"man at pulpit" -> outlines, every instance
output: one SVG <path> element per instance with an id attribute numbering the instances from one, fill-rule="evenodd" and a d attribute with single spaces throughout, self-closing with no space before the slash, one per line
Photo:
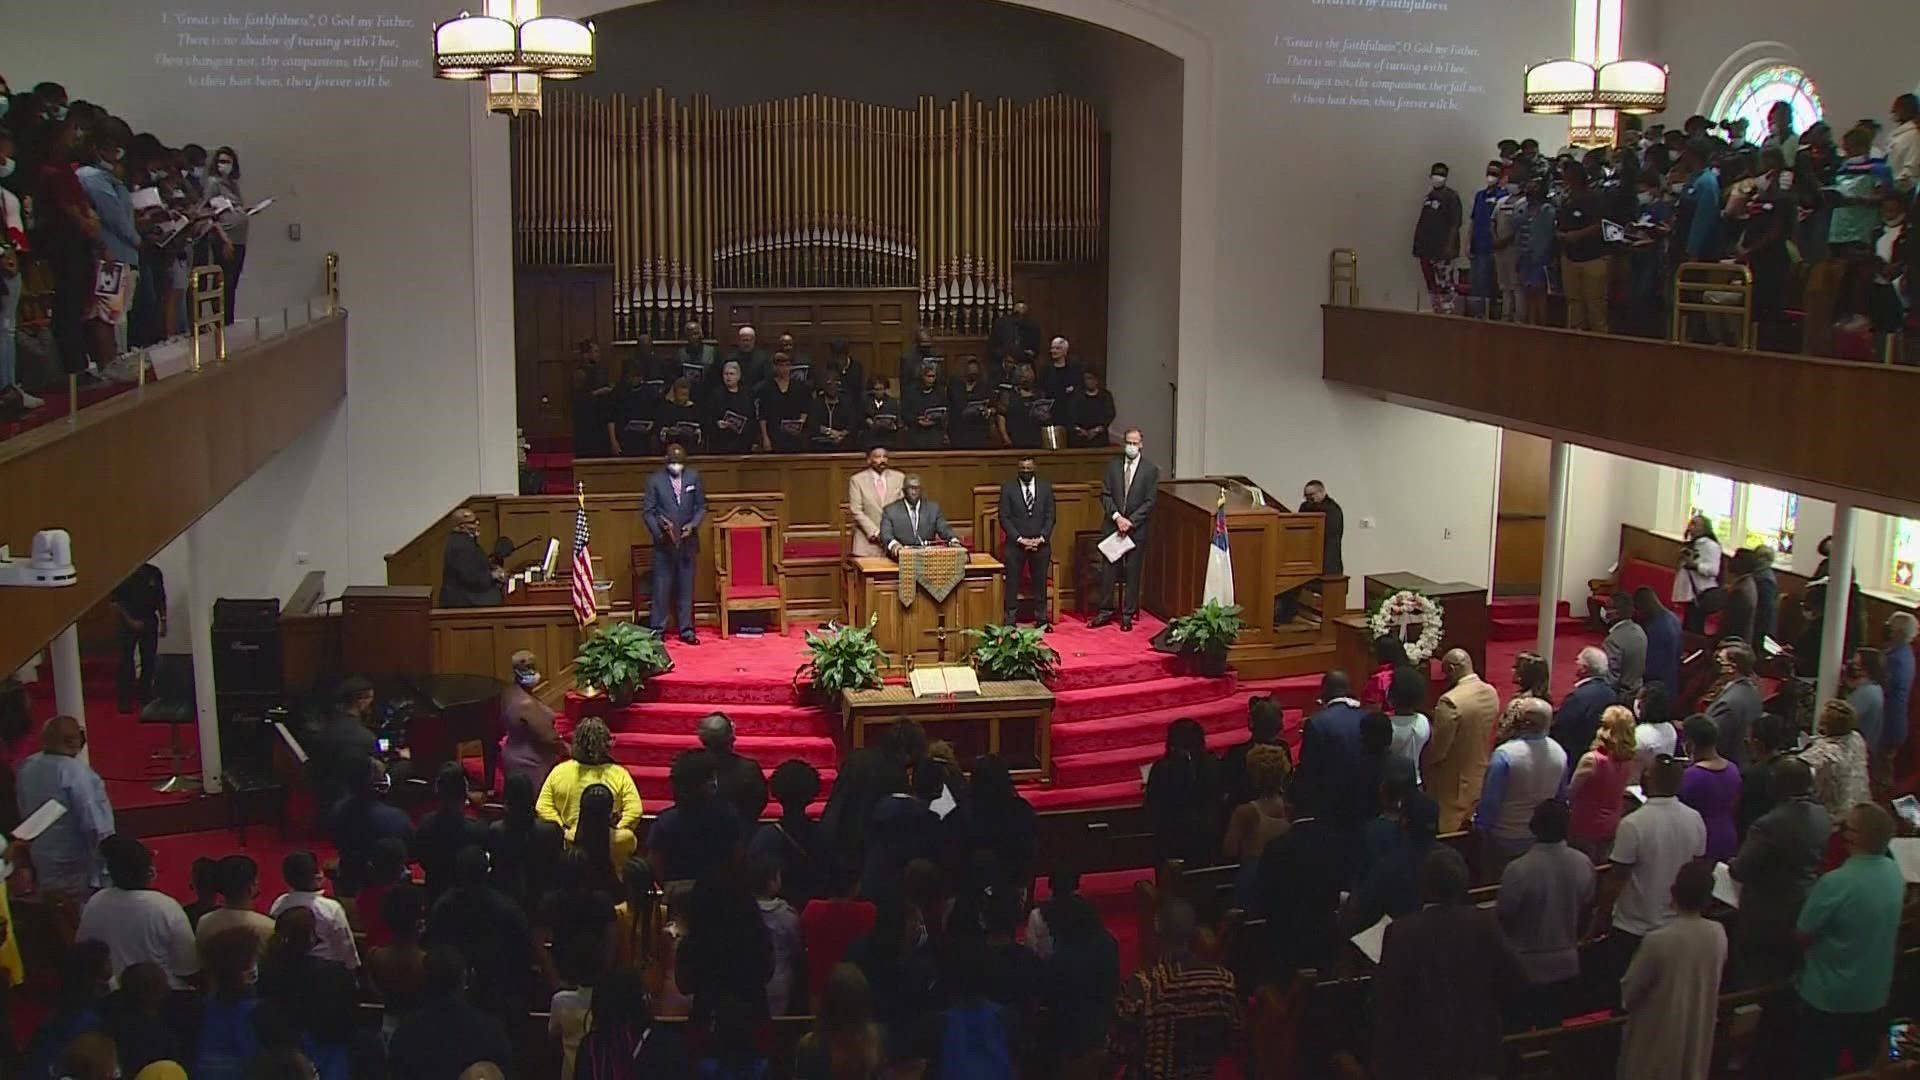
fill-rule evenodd
<path id="1" fill-rule="evenodd" d="M 454 510 L 452 517 L 453 528 L 443 553 L 443 578 L 438 602 L 441 607 L 499 606 L 504 602 L 501 584 L 505 575 L 502 569 L 491 564 L 478 541 L 479 523 L 473 511 L 465 507 Z"/>
<path id="2" fill-rule="evenodd" d="M 881 545 L 889 555 L 898 559 L 901 547 L 922 547 L 944 542 L 952 546 L 960 546 L 960 540 L 945 518 L 938 503 L 922 498 L 922 484 L 919 475 L 909 473 L 904 480 L 902 499 L 887 505 L 883 510 L 880 525 Z"/>

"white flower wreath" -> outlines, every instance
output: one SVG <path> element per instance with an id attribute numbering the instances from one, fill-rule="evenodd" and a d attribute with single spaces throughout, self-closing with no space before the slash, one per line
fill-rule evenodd
<path id="1" fill-rule="evenodd" d="M 1409 591 L 1400 591 L 1387 598 L 1372 614 L 1369 621 L 1370 637 L 1390 636 L 1402 640 L 1408 660 L 1421 664 L 1431 658 L 1440 646 L 1442 637 L 1442 611 L 1438 603 L 1425 595 Z M 1405 629 L 1417 623 L 1422 629 L 1415 640 L 1406 640 Z"/>

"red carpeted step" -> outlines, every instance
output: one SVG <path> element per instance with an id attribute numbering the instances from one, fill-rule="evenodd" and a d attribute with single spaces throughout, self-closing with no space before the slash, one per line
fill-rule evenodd
<path id="1" fill-rule="evenodd" d="M 1052 684 L 1052 689 L 1058 693 L 1176 677 L 1184 674 L 1181 658 L 1147 649 L 1143 641 L 1138 652 L 1131 655 L 1116 655 L 1073 650 L 1052 639 L 1051 634 L 1048 641 L 1062 656 L 1062 665 Z"/>
<path id="2" fill-rule="evenodd" d="M 1534 641 L 1538 634 L 1538 620 L 1530 616 L 1522 618 L 1494 618 L 1490 620 L 1488 634 L 1490 641 Z M 1588 628 L 1583 620 L 1564 616 L 1556 619 L 1556 635 L 1576 633 Z"/>
<path id="3" fill-rule="evenodd" d="M 1191 706 L 1185 705 L 1063 723 L 1056 721 L 1052 729 L 1052 746 L 1056 761 L 1061 757 L 1140 746 L 1164 748 L 1167 729 L 1176 719 L 1189 718 L 1196 720 L 1210 733 L 1245 731 L 1247 711 L 1245 695 L 1230 695 L 1214 701 Z"/>
<path id="4" fill-rule="evenodd" d="M 824 736 L 761 736 L 743 735 L 736 740 L 736 752 L 759 762 L 768 770 L 782 762 L 796 758 L 820 768 L 831 768 L 837 764 L 839 753 L 832 739 Z M 613 740 L 613 759 L 625 765 L 670 766 L 675 757 L 686 751 L 699 749 L 699 742 L 690 730 L 684 733 L 667 733 L 622 731 L 615 734 Z"/>
<path id="5" fill-rule="evenodd" d="M 1537 597 L 1525 596 L 1496 598 L 1488 604 L 1488 613 L 1490 618 L 1536 618 L 1539 606 Z M 1557 603 L 1557 616 L 1561 618 L 1569 617 L 1571 613 L 1570 602 L 1563 599 Z"/>
<path id="6" fill-rule="evenodd" d="M 680 702 L 641 702 L 604 715 L 613 732 L 692 737 L 699 719 L 715 711 L 722 711 L 732 720 L 738 735 L 757 737 L 826 737 L 833 731 L 832 719 L 826 712 L 812 706 L 782 705 L 726 705 Z M 556 729 L 563 737 L 570 737 L 575 723 L 564 713 L 555 717 Z"/>
<path id="7" fill-rule="evenodd" d="M 1308 674 L 1275 679 L 1250 680 L 1239 679 L 1236 690 L 1251 695 L 1272 696 L 1284 710 L 1310 711 L 1316 707 L 1322 678 L 1321 674 Z"/>
<path id="8" fill-rule="evenodd" d="M 1181 676 L 1111 684 L 1097 687 L 1064 691 L 1056 689 L 1056 702 L 1053 716 L 1056 729 L 1060 724 L 1186 706 L 1199 707 L 1232 697 L 1236 679 L 1229 675 L 1218 678 Z"/>
<path id="9" fill-rule="evenodd" d="M 1164 752 L 1164 736 L 1159 742 L 1104 751 L 1063 756 L 1056 755 L 1054 759 L 1054 781 L 1057 786 L 1069 787 L 1123 782 L 1131 778 L 1137 783 L 1140 777 L 1140 769 L 1158 759 Z M 1244 730 L 1229 730 L 1209 733 L 1207 746 L 1216 753 L 1246 738 Z"/>
<path id="10" fill-rule="evenodd" d="M 1132 780 L 1112 783 L 1066 787 L 1056 785 L 1041 787 L 1022 787 L 1021 792 L 1038 811 L 1053 810 L 1057 811 L 1138 806 L 1144 792 L 1137 776 Z"/>
<path id="11" fill-rule="evenodd" d="M 552 495 L 557 494 L 573 494 L 575 490 L 573 476 L 571 469 L 545 471 L 542 476 L 542 494 Z"/>

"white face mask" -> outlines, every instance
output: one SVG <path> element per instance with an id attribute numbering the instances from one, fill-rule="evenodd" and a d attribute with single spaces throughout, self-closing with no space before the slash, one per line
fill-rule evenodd
<path id="1" fill-rule="evenodd" d="M 1654 193 L 1650 191 L 1642 191 L 1638 193 L 1638 200 L 1641 205 L 1650 205 L 1654 200 Z"/>
<path id="2" fill-rule="evenodd" d="M 1133 444 L 1126 444 L 1123 451 L 1125 457 L 1129 460 L 1135 460 L 1139 458 L 1141 451 L 1141 446 Z"/>
<path id="3" fill-rule="evenodd" d="M 1488 188 L 1493 188 L 1498 186 L 1501 182 L 1501 177 L 1497 174 L 1489 174 L 1486 178 L 1486 183 Z"/>
<path id="4" fill-rule="evenodd" d="M 515 672 L 515 682 L 524 689 L 530 689 L 538 684 L 540 680 L 539 672 L 533 670 Z"/>
<path id="5" fill-rule="evenodd" d="M 1438 188 L 1444 186 L 1447 180 L 1446 176 L 1439 174 L 1432 174 L 1430 177 L 1431 187 Z"/>
<path id="6" fill-rule="evenodd" d="M 667 463 L 667 469 L 671 475 L 678 476 L 682 474 L 685 466 L 682 462 L 675 461 Z"/>
<path id="7" fill-rule="evenodd" d="M 216 173 L 223 177 L 230 175 L 233 170 L 233 163 L 229 161 L 216 162 L 215 169 Z"/>

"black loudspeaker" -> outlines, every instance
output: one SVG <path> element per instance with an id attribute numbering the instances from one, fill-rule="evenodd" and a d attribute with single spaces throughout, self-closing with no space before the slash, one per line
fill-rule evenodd
<path id="1" fill-rule="evenodd" d="M 216 688 L 221 699 L 230 694 L 279 694 L 282 690 L 281 663 L 278 633 L 278 600 L 220 600 L 215 601 L 211 634 Z"/>

